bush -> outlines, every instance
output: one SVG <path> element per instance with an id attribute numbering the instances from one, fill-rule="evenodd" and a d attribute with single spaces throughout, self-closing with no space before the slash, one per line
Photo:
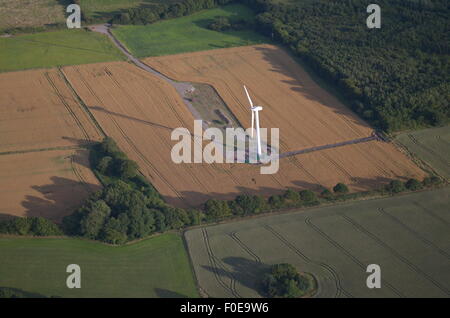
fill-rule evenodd
<path id="1" fill-rule="evenodd" d="M 349 191 L 348 187 L 344 184 L 343 183 L 339 183 L 337 184 L 333 187 L 333 191 L 336 193 L 341 194 L 345 194 L 349 192 Z"/>
<path id="2" fill-rule="evenodd" d="M 96 164 L 96 169 L 102 174 L 110 174 L 111 163 L 113 160 L 113 158 L 109 156 L 104 156 L 106 157 L 101 158 L 97 165 Z"/>
<path id="3" fill-rule="evenodd" d="M 300 201 L 300 194 L 298 192 L 291 189 L 289 189 L 285 192 L 284 197 L 285 199 L 290 201 L 294 203 L 298 203 L 296 202 Z"/>
<path id="4" fill-rule="evenodd" d="M 18 235 L 48 236 L 57 236 L 63 234 L 60 228 L 54 223 L 44 218 L 38 217 L 16 217 L 11 219 L 0 221 L 0 233 Z"/>
<path id="5" fill-rule="evenodd" d="M 136 176 L 138 172 L 138 168 L 137 164 L 133 161 L 128 159 L 117 159 L 115 163 L 116 168 L 115 170 L 118 177 L 124 179 L 130 179 Z"/>
<path id="6" fill-rule="evenodd" d="M 405 187 L 404 183 L 399 180 L 392 180 L 387 187 L 387 190 L 392 193 L 399 193 L 405 191 Z"/>
<path id="7" fill-rule="evenodd" d="M 278 209 L 283 207 L 285 202 L 284 199 L 284 197 L 279 195 L 274 195 L 270 196 L 268 201 L 271 208 Z"/>
<path id="8" fill-rule="evenodd" d="M 266 294 L 270 297 L 279 297 L 292 298 L 299 297 L 305 294 L 308 290 L 312 288 L 312 282 L 306 277 L 298 273 L 294 266 L 285 263 L 283 264 L 278 264 L 271 266 L 270 273 L 265 275 L 263 281 L 263 288 Z"/>
<path id="9" fill-rule="evenodd" d="M 317 201 L 317 198 L 315 193 L 310 190 L 303 190 L 299 192 L 301 200 L 307 203 L 311 203 L 312 202 Z"/>
<path id="10" fill-rule="evenodd" d="M 405 184 L 405 185 L 408 190 L 415 191 L 422 189 L 422 183 L 417 180 L 418 179 L 410 178 Z"/>
<path id="11" fill-rule="evenodd" d="M 229 206 L 226 201 L 222 201 L 214 199 L 210 199 L 204 204 L 205 215 L 208 221 L 218 221 L 226 218 L 232 215 L 231 210 Z"/>
<path id="12" fill-rule="evenodd" d="M 435 186 L 441 184 L 442 182 L 442 181 L 439 177 L 435 176 L 430 176 L 432 177 L 428 177 L 424 178 L 423 182 L 421 183 L 426 187 Z"/>
<path id="13" fill-rule="evenodd" d="M 330 198 L 334 195 L 333 194 L 330 190 L 325 188 L 325 189 L 322 190 L 321 195 L 322 197 L 326 198 Z"/>
<path id="14" fill-rule="evenodd" d="M 226 17 L 216 17 L 208 26 L 209 29 L 216 31 L 227 31 L 231 29 L 231 24 L 228 18 Z"/>

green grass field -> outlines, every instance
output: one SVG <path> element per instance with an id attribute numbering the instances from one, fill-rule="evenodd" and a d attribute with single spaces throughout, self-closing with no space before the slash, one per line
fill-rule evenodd
<path id="1" fill-rule="evenodd" d="M 245 19 L 253 19 L 254 15 L 253 11 L 247 7 L 242 5 L 229 5 L 223 7 L 202 11 L 186 17 L 162 21 L 150 25 L 142 26 L 121 26 L 113 30 L 114 35 L 135 55 L 139 57 L 157 56 L 214 49 L 219 48 L 248 45 L 268 42 L 268 39 L 252 31 L 247 30 L 243 31 L 215 32 L 206 28 L 209 22 L 217 16 L 224 16 Z"/>
<path id="2" fill-rule="evenodd" d="M 450 126 L 446 126 L 444 127 L 427 129 L 401 134 L 395 140 L 404 146 L 415 156 L 429 165 L 438 173 L 445 178 L 450 179 Z"/>
<path id="3" fill-rule="evenodd" d="M 185 235 L 199 285 L 210 297 L 258 297 L 258 281 L 270 265 L 280 263 L 292 263 L 299 271 L 313 274 L 319 282 L 318 296 L 323 297 L 450 297 L 450 213 L 450 187 L 441 189 L 380 199 L 355 202 L 335 206 L 310 209 L 293 213 L 270 216 L 190 230 Z M 378 264 L 381 268 L 381 289 L 368 289 L 366 285 L 368 275 L 366 271 L 368 264 Z"/>
<path id="4" fill-rule="evenodd" d="M 68 30 L 38 33 L 34 34 L 17 36 L 6 38 L 0 38 L 0 72 L 4 72 L 35 68 L 45 68 L 63 65 L 73 65 L 118 60 L 124 59 L 123 55 L 119 51 L 106 36 L 88 31 L 71 29 L 73 30 Z"/>
<path id="5" fill-rule="evenodd" d="M 129 245 L 117 247 L 109 246 L 94 242 L 76 239 L 26 238 L 0 238 L 0 287 L 10 287 L 47 296 L 78 297 L 198 297 L 192 273 L 184 246 L 180 236 L 175 234 L 165 234 Z M 78 264 L 81 268 L 81 289 L 69 289 L 65 286 L 68 275 L 65 268 L 70 264 Z"/>

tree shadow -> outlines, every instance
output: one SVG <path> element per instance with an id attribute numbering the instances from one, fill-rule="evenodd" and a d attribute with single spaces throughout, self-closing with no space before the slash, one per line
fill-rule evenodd
<path id="1" fill-rule="evenodd" d="M 155 288 L 155 292 L 158 297 L 161 298 L 190 298 L 184 295 L 170 290 L 159 288 Z"/>
<path id="2" fill-rule="evenodd" d="M 239 195 L 245 194 L 250 195 L 258 195 L 267 198 L 272 195 L 283 195 L 288 188 L 297 191 L 305 190 L 306 189 L 311 190 L 318 194 L 326 188 L 330 189 L 330 187 L 322 184 L 309 182 L 304 180 L 292 180 L 290 185 L 286 185 L 285 187 L 273 187 L 261 186 L 252 188 L 238 185 L 234 187 L 235 191 L 227 192 L 222 192 L 214 191 L 218 188 L 203 192 L 197 191 L 179 191 L 180 196 L 166 196 L 162 195 L 166 202 L 176 207 L 187 208 L 202 208 L 205 202 L 211 199 L 224 200 L 226 201 L 233 200 Z M 394 176 L 391 178 L 380 176 L 371 178 L 359 177 L 351 177 L 351 182 L 346 184 L 352 189 L 350 193 L 362 192 L 377 189 L 387 184 L 394 179 L 405 181 L 409 178 L 398 176 Z M 220 187 L 221 183 L 218 183 L 218 187 Z"/>
<path id="3" fill-rule="evenodd" d="M 224 281 L 233 280 L 242 285 L 257 292 L 260 296 L 264 296 L 264 293 L 262 289 L 262 281 L 265 274 L 269 273 L 270 265 L 269 265 L 242 257 L 227 257 L 220 260 L 225 264 L 232 269 L 228 270 L 223 268 L 219 268 L 208 266 L 202 266 L 202 267 L 218 276 Z"/>
<path id="4" fill-rule="evenodd" d="M 76 181 L 58 176 L 54 176 L 50 178 L 53 183 L 44 185 L 37 185 L 30 187 L 34 190 L 40 193 L 40 196 L 26 195 L 24 200 L 21 203 L 26 210 L 26 216 L 37 217 L 43 217 L 59 223 L 65 215 L 69 215 L 75 211 L 89 196 L 92 192 L 100 190 L 101 186 L 84 182 L 82 180 Z"/>
<path id="5" fill-rule="evenodd" d="M 37 293 L 25 291 L 21 289 L 9 287 L 6 287 L 0 286 L 0 298 L 47 298 L 47 296 Z"/>

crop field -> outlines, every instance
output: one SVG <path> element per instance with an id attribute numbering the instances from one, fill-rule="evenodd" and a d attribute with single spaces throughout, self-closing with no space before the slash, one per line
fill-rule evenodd
<path id="1" fill-rule="evenodd" d="M 101 140 L 100 133 L 78 101 L 75 94 L 71 90 L 60 73 L 56 68 L 48 70 L 37 70 L 16 72 L 0 74 L 0 153 L 23 151 L 60 147 L 75 146 L 89 142 Z"/>
<path id="2" fill-rule="evenodd" d="M 19 1 L 15 0 L 0 0 L 0 31 L 7 28 L 24 27 L 37 27 L 49 24 L 61 23 L 65 21 L 65 15 L 64 17 L 65 8 L 63 5 L 61 0 L 23 0 Z"/>
<path id="3" fill-rule="evenodd" d="M 168 76 L 177 80 L 207 83 L 214 86 L 223 99 L 240 122 L 247 124 L 250 119 L 249 103 L 243 90 L 243 84 L 247 86 L 255 104 L 265 107 L 261 113 L 261 126 L 268 128 L 280 128 L 281 148 L 282 152 L 297 150 L 322 145 L 335 143 L 372 135 L 372 129 L 333 96 L 316 84 L 297 62 L 292 59 L 284 50 L 272 45 L 257 45 L 244 47 L 206 51 L 188 54 L 183 54 L 144 59 L 146 63 Z"/>
<path id="4" fill-rule="evenodd" d="M 208 24 L 217 16 L 222 16 L 239 19 L 249 20 L 253 19 L 255 15 L 253 11 L 244 5 L 235 4 L 201 11 L 188 16 L 158 22 L 143 26 L 134 25 L 126 26 L 121 26 L 112 30 L 115 36 L 137 57 L 158 56 L 162 55 L 215 49 L 219 48 L 240 46 L 261 43 L 267 43 L 268 39 L 261 35 L 255 32 L 250 30 L 219 32 L 207 29 Z"/>
<path id="5" fill-rule="evenodd" d="M 311 209 L 295 213 L 267 216 L 249 220 L 195 229 L 185 233 L 189 252 L 200 288 L 211 297 L 261 297 L 259 281 L 270 265 L 285 262 L 293 264 L 300 271 L 311 273 L 318 279 L 319 289 L 315 297 L 450 297 L 450 243 L 448 239 L 450 216 L 448 212 L 450 187 L 437 190 L 375 200 L 360 201 L 338 206 Z M 369 289 L 366 285 L 368 264 L 378 264 L 381 269 L 381 289 Z"/>
<path id="6" fill-rule="evenodd" d="M 65 30 L 39 33 L 24 35 L 20 35 L 7 38 L 0 38 L 0 72 L 7 72 L 26 69 L 37 68 L 46 68 L 64 65 L 72 65 L 108 61 L 123 60 L 124 58 L 120 52 L 109 40 L 106 36 L 97 33 L 86 31 L 83 29 L 67 29 Z"/>
<path id="7" fill-rule="evenodd" d="M 174 128 L 184 127 L 193 132 L 193 117 L 172 86 L 160 79 L 128 63 L 116 62 L 63 68 L 63 72 L 107 135 L 113 137 L 118 143 L 120 148 L 139 164 L 141 171 L 165 198 L 168 202 L 177 206 L 198 206 L 210 198 L 232 199 L 241 192 L 265 195 L 280 193 L 288 188 L 301 189 L 307 188 L 316 190 L 321 185 L 330 187 L 339 182 L 346 182 L 352 190 L 363 190 L 398 177 L 422 177 L 423 173 L 391 145 L 377 141 L 314 152 L 281 159 L 279 172 L 273 175 L 261 175 L 258 166 L 245 164 L 175 164 L 171 158 L 171 150 L 176 141 L 171 141 L 171 133 Z M 197 136 L 191 136 L 191 140 L 198 142 Z"/>
<path id="8" fill-rule="evenodd" d="M 395 138 L 397 142 L 398 142 L 408 149 L 408 151 L 434 169 L 439 174 L 445 178 L 450 180 L 450 126 L 445 126 L 445 127 L 425 129 L 418 131 L 401 134 Z"/>
<path id="9" fill-rule="evenodd" d="M 198 297 L 191 269 L 188 260 L 187 254 L 180 236 L 175 234 L 165 234 L 135 243 L 117 247 L 109 246 L 96 242 L 77 239 L 59 238 L 0 238 L 0 286 L 16 288 L 28 292 L 37 293 L 45 296 L 78 297 Z M 66 285 L 67 276 L 66 267 L 70 264 L 78 264 L 81 269 L 81 289 L 69 289 Z"/>
<path id="10" fill-rule="evenodd" d="M 0 203 L 1 201 L 0 216 L 8 215 L 21 216 L 38 216 L 47 218 L 57 222 L 61 221 L 62 217 L 73 213 L 88 196 L 92 192 L 100 189 L 99 183 L 89 167 L 88 156 L 88 150 L 84 149 L 69 150 L 42 151 L 4 155 L 0 155 Z"/>

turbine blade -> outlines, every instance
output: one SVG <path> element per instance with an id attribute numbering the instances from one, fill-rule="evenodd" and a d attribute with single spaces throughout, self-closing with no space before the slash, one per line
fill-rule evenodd
<path id="1" fill-rule="evenodd" d="M 251 106 L 252 107 L 253 107 L 253 103 L 251 99 L 247 89 L 245 85 L 244 84 L 244 88 L 248 99 Z"/>

